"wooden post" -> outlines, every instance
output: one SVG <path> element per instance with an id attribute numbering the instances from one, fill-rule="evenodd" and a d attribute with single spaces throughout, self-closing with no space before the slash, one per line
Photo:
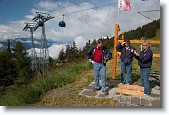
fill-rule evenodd
<path id="1" fill-rule="evenodd" d="M 118 24 L 115 24 L 115 29 L 114 42 L 114 49 L 113 62 L 113 68 L 112 75 L 112 79 L 116 79 L 116 71 L 117 57 L 117 52 L 116 47 L 118 43 L 118 32 L 120 29 Z"/>
<path id="2" fill-rule="evenodd" d="M 120 33 L 122 34 L 122 40 L 124 40 L 124 32 Z"/>

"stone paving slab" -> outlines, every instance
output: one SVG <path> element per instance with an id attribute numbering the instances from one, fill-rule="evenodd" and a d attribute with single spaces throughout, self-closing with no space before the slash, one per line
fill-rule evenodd
<path id="1" fill-rule="evenodd" d="M 109 95 L 104 95 L 101 90 L 97 91 L 93 91 L 94 87 L 94 81 L 92 82 L 79 93 L 79 95 L 81 95 L 85 96 L 89 98 L 111 98 L 117 101 L 115 105 L 115 106 L 119 107 L 118 106 L 146 106 L 157 107 L 161 107 L 160 94 L 160 87 L 158 86 L 156 86 L 151 89 L 151 93 L 150 96 L 145 96 L 141 98 L 141 105 L 140 104 L 140 97 L 136 96 L 127 96 L 121 95 L 121 97 L 120 99 L 120 94 L 117 93 L 117 88 L 116 88 L 118 83 L 120 83 L 119 80 L 109 80 L 107 83 L 108 88 L 107 86 L 107 88 L 109 93 Z M 132 103 L 131 105 L 131 101 L 132 99 Z M 101 80 L 100 83 L 101 85 Z M 122 101 L 119 101 L 120 100 Z"/>

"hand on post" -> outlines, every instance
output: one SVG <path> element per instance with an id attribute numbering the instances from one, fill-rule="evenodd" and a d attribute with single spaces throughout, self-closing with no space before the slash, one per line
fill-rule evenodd
<path id="1" fill-rule="evenodd" d="M 121 45 L 124 46 L 125 46 L 126 42 L 122 42 Z"/>

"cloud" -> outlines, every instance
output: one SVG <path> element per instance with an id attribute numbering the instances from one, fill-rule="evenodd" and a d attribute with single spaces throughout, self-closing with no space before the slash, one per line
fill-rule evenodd
<path id="1" fill-rule="evenodd" d="M 53 58 L 53 59 L 57 59 L 59 54 L 62 49 L 62 47 L 65 52 L 66 48 L 65 44 L 61 44 L 59 45 L 53 45 L 48 48 L 49 54 L 49 56 Z M 35 48 L 37 57 L 40 57 L 40 48 Z M 28 50 L 27 50 L 30 57 L 31 49 L 30 49 Z"/>
<path id="2" fill-rule="evenodd" d="M 34 15 L 27 15 L 26 14 L 25 19 L 30 20 L 32 20 L 34 17 Z"/>
<path id="3" fill-rule="evenodd" d="M 78 49 L 82 49 L 83 47 L 82 43 L 83 44 L 84 44 L 88 41 L 81 36 L 79 36 L 75 38 L 75 42 Z"/>
<path id="4" fill-rule="evenodd" d="M 49 52 L 49 56 L 50 56 L 55 59 L 57 59 L 59 54 L 62 49 L 63 48 L 65 52 L 66 46 L 64 45 L 52 45 L 52 46 L 48 48 Z"/>
<path id="5" fill-rule="evenodd" d="M 45 10 L 51 10 L 56 8 L 56 4 L 55 3 L 51 1 L 52 2 L 44 1 L 40 1 L 37 5 L 37 7 L 41 8 Z"/>

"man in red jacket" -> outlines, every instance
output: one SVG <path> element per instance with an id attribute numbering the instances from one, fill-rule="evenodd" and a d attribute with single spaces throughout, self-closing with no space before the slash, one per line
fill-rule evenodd
<path id="1" fill-rule="evenodd" d="M 93 46 L 88 50 L 87 54 L 89 61 L 93 64 L 94 70 L 95 86 L 95 87 L 94 91 L 98 91 L 98 90 L 102 89 L 102 92 L 106 95 L 108 95 L 109 94 L 107 90 L 106 89 L 106 62 L 112 58 L 112 52 L 111 54 L 110 50 L 106 49 L 104 45 L 103 44 L 103 40 L 101 39 L 99 39 L 96 46 Z M 99 80 L 99 73 L 101 73 L 102 81 L 102 88 L 100 87 Z"/>

